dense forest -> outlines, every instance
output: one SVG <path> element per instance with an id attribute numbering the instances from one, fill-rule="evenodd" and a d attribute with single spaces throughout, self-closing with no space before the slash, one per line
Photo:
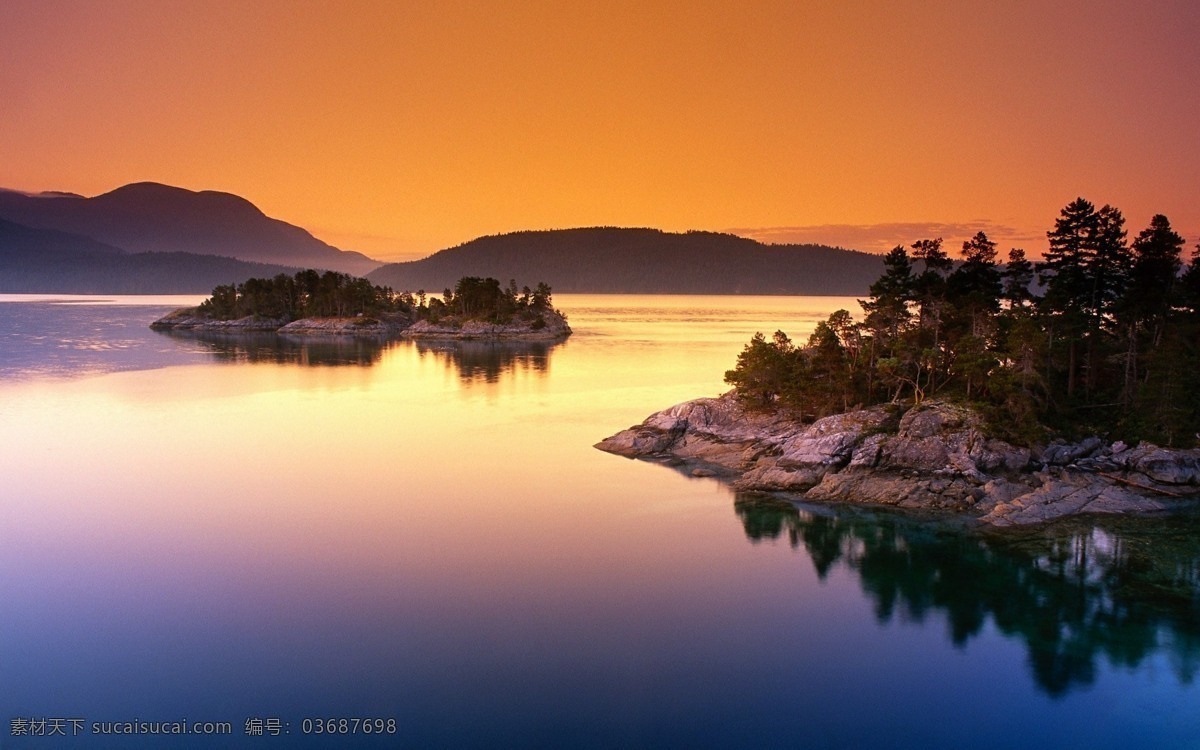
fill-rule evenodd
<path id="1" fill-rule="evenodd" d="M 479 238 L 413 262 L 388 264 L 368 274 L 372 282 L 399 288 L 440 289 L 465 275 L 546 279 L 559 292 L 584 293 L 758 294 L 863 295 L 882 267 L 879 255 L 818 245 L 766 245 L 753 240 L 722 233 L 694 231 L 678 233 L 642 228 L 595 227 L 544 231 L 524 231 Z"/>
<path id="2" fill-rule="evenodd" d="M 506 323 L 516 319 L 535 320 L 544 311 L 551 309 L 552 291 L 546 283 L 540 283 L 532 290 L 528 287 L 518 290 L 514 279 L 505 288 L 494 278 L 462 277 L 453 288 L 444 289 L 441 298 L 429 296 L 424 290 L 397 293 L 388 287 L 374 285 L 367 279 L 333 271 L 319 272 L 309 268 L 292 276 L 282 273 L 270 278 L 251 278 L 239 284 L 218 285 L 198 309 L 201 315 L 221 320 L 230 320 L 249 316 L 287 321 L 313 317 L 379 316 L 394 313 L 404 314 L 414 320 L 484 320 L 495 323 Z"/>
<path id="3" fill-rule="evenodd" d="M 841 309 L 819 324 L 804 345 L 796 345 L 780 330 L 770 339 L 758 333 L 725 376 L 743 398 L 763 406 L 788 408 L 811 418 L 867 404 L 918 402 L 934 396 L 970 402 L 988 417 L 999 435 L 1026 444 L 1045 439 L 1051 431 L 1067 434 L 1095 433 L 1126 440 L 1145 439 L 1176 448 L 1197 445 L 1200 422 L 1200 246 L 1184 268 L 1184 240 L 1160 214 L 1129 243 L 1122 213 L 1108 204 L 1099 209 L 1082 197 L 1065 206 L 1048 234 L 1049 248 L 1041 262 L 1032 263 L 1021 249 L 1009 250 L 1006 265 L 998 263 L 996 245 L 981 231 L 964 244 L 958 264 L 943 249 L 941 239 L 925 239 L 892 249 L 884 258 L 885 272 L 871 285 L 860 322 Z"/>

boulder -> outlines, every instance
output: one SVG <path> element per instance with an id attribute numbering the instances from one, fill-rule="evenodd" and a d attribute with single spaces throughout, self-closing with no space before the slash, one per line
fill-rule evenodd
<path id="1" fill-rule="evenodd" d="M 1064 466 L 1083 458 L 1091 456 L 1105 445 L 1100 438 L 1092 436 L 1078 443 L 1067 443 L 1063 441 L 1056 441 L 1047 446 L 1041 453 L 1041 461 L 1047 465 Z"/>
<path id="2" fill-rule="evenodd" d="M 1170 485 L 1200 485 L 1200 451 L 1168 450 L 1149 443 L 1142 443 L 1135 448 L 1125 452 L 1123 465 L 1130 470 L 1141 474 L 1152 481 Z"/>

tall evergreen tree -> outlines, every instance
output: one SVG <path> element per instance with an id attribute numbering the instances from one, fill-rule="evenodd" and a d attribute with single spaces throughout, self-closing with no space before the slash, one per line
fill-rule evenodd
<path id="1" fill-rule="evenodd" d="M 1086 334 L 1085 367 L 1085 386 L 1089 399 L 1101 384 L 1102 378 L 1101 365 L 1105 361 L 1101 350 L 1105 343 L 1103 338 L 1106 334 L 1115 333 L 1115 315 L 1117 304 L 1124 294 L 1131 262 L 1122 212 L 1106 204 L 1098 211 L 1095 231 L 1088 241 L 1085 259 L 1085 274 L 1091 284 L 1091 293 L 1087 301 L 1088 324 Z"/>
<path id="2" fill-rule="evenodd" d="M 1063 208 L 1054 229 L 1047 233 L 1050 246 L 1044 261 L 1038 267 L 1039 277 L 1046 289 L 1041 305 L 1051 323 L 1051 343 L 1057 338 L 1067 349 L 1067 377 L 1066 392 L 1069 399 L 1075 396 L 1080 362 L 1080 345 L 1084 344 L 1083 361 L 1085 391 L 1090 395 L 1099 382 L 1100 338 L 1111 326 L 1116 303 L 1123 293 L 1130 261 L 1123 216 L 1118 209 L 1107 205 L 1098 210 L 1082 197 Z"/>
<path id="3" fill-rule="evenodd" d="M 1181 255 L 1185 240 L 1173 230 L 1167 217 L 1160 214 L 1153 217 L 1150 226 L 1140 232 L 1131 245 L 1132 261 L 1128 276 L 1128 284 L 1119 306 L 1122 323 L 1148 327 L 1151 334 L 1151 343 L 1156 343 L 1161 337 L 1161 329 L 1174 299 L 1176 284 L 1182 265 Z"/>
<path id="4" fill-rule="evenodd" d="M 903 332 L 907 329 L 912 317 L 909 306 L 913 298 L 915 282 L 910 258 L 906 249 L 898 245 L 884 256 L 884 274 L 870 286 L 870 300 L 859 301 L 866 315 L 864 325 L 870 333 L 867 361 L 868 374 L 867 383 L 868 399 L 873 398 L 876 363 L 882 357 L 894 357 Z"/>
<path id="5" fill-rule="evenodd" d="M 1003 289 L 1002 298 L 1009 303 L 1010 308 L 1022 307 L 1033 301 L 1034 296 L 1031 287 L 1034 277 L 1034 266 L 1026 257 L 1025 250 L 1018 248 L 1011 248 L 1008 254 L 1008 261 L 1002 274 L 1003 280 Z"/>
<path id="6" fill-rule="evenodd" d="M 1127 233 L 1124 227 L 1124 218 L 1120 210 L 1106 204 L 1097 212 L 1095 228 L 1086 245 L 1085 262 L 1085 274 L 1090 284 L 1091 292 L 1087 302 L 1087 311 L 1092 321 L 1090 327 L 1094 332 L 1110 324 L 1117 303 L 1124 293 L 1132 258 L 1126 242 Z"/>
<path id="7" fill-rule="evenodd" d="M 859 301 L 866 314 L 866 325 L 872 332 L 878 343 L 886 347 L 892 346 L 912 317 L 908 304 L 913 300 L 915 280 L 909 255 L 903 246 L 897 246 L 884 256 L 884 274 L 869 288 L 870 296 L 869 301 Z"/>
<path id="8" fill-rule="evenodd" d="M 992 319 L 999 311 L 1002 292 L 1001 274 L 996 262 L 996 245 L 981 230 L 971 239 L 963 243 L 962 250 L 964 261 L 947 279 L 947 298 L 960 320 L 960 327 L 963 333 L 982 338 L 990 334 Z"/>
<path id="9" fill-rule="evenodd" d="M 853 382 L 850 374 L 847 354 L 834 328 L 827 322 L 819 322 L 803 350 L 808 381 L 805 385 L 803 406 L 806 412 L 818 417 L 848 409 L 853 395 Z"/>
<path id="10" fill-rule="evenodd" d="M 1118 306 L 1118 315 L 1121 331 L 1125 338 L 1124 377 L 1122 392 L 1122 404 L 1128 409 L 1137 396 L 1139 378 L 1144 378 L 1148 356 L 1161 342 L 1173 301 L 1177 277 L 1182 266 L 1181 255 L 1184 239 L 1172 230 L 1168 218 L 1162 215 L 1155 215 L 1149 226 L 1139 234 L 1132 244 L 1132 262 L 1128 274 L 1128 283 Z"/>
<path id="11" fill-rule="evenodd" d="M 1090 287 L 1085 271 L 1089 238 L 1095 234 L 1097 225 L 1096 209 L 1092 203 L 1080 197 L 1062 209 L 1053 229 L 1047 233 L 1049 248 L 1043 260 L 1037 267 L 1039 280 L 1045 289 L 1041 305 L 1050 325 L 1048 339 L 1052 352 L 1058 342 L 1062 342 L 1067 351 L 1067 372 L 1066 393 L 1069 399 L 1074 396 L 1078 366 L 1078 349 L 1087 325 L 1087 314 L 1082 302 L 1090 296 Z"/>
<path id="12" fill-rule="evenodd" d="M 917 240 L 912 246 L 914 259 L 922 261 L 924 269 L 914 280 L 914 295 L 917 306 L 918 325 L 909 346 L 906 359 L 915 363 L 932 378 L 945 371 L 947 358 L 943 338 L 944 319 L 947 306 L 947 277 L 953 269 L 953 262 L 942 248 L 942 238 Z"/>

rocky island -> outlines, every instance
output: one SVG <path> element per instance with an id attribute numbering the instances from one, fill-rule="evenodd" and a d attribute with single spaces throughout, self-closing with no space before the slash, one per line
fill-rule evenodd
<path id="1" fill-rule="evenodd" d="M 505 290 L 496 279 L 471 277 L 461 278 L 454 290 L 446 289 L 441 299 L 428 297 L 424 291 L 399 293 L 344 274 L 308 270 L 291 277 L 281 274 L 271 279 L 252 279 L 237 285 L 218 286 L 200 306 L 178 309 L 151 323 L 150 328 L 163 331 L 201 331 L 227 333 L 269 332 L 302 336 L 356 336 L 509 341 L 557 341 L 572 334 L 564 314 L 552 307 L 550 287 L 544 283 L 518 291 L 514 280 Z"/>
<path id="2" fill-rule="evenodd" d="M 951 260 L 938 237 L 895 248 L 884 257 L 884 274 L 871 286 L 861 323 L 843 309 L 817 324 L 806 344 L 796 345 L 780 330 L 770 338 L 757 333 L 724 378 L 735 390 L 723 396 L 686 402 L 654 414 L 641 424 L 602 441 L 597 447 L 620 455 L 674 461 L 698 473 L 727 476 L 738 489 L 803 493 L 808 500 L 866 503 L 966 514 L 994 527 L 1038 523 L 1076 514 L 1157 512 L 1192 505 L 1200 498 L 1200 247 L 1185 268 L 1182 258 L 1183 239 L 1160 214 L 1129 244 L 1120 210 L 1078 199 L 1066 206 L 1047 237 L 1050 249 L 1036 266 L 1015 248 L 1001 267 L 995 245 L 982 231 L 963 244 L 961 262 Z"/>

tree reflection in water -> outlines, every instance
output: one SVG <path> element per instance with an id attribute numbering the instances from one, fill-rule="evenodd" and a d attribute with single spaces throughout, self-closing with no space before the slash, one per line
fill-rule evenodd
<path id="1" fill-rule="evenodd" d="M 444 361 L 447 367 L 453 369 L 463 381 L 495 383 L 504 375 L 515 372 L 528 372 L 543 376 L 548 373 L 550 353 L 555 347 L 565 345 L 560 343 L 505 341 L 483 341 L 475 340 L 440 342 L 419 340 L 414 343 L 420 356 L 431 356 Z"/>
<path id="2" fill-rule="evenodd" d="M 159 334 L 194 346 L 199 351 L 223 362 L 292 364 L 316 366 L 373 365 L 380 361 L 384 352 L 396 347 L 415 347 L 420 357 L 431 356 L 442 362 L 465 382 L 496 382 L 505 374 L 522 371 L 544 375 L 548 372 L 551 349 L 563 344 L 539 342 L 449 341 L 443 342 L 398 340 L 379 337 L 321 336 L 292 336 L 273 333 L 228 333 L 204 331 L 164 331 Z"/>
<path id="3" fill-rule="evenodd" d="M 192 343 L 200 351 L 221 362 L 295 364 L 312 366 L 373 365 L 379 361 L 383 352 L 396 343 L 382 338 L 337 336 L 306 337 L 283 335 L 270 332 L 256 333 L 227 333 L 204 331 L 165 331 L 158 333 L 178 341 Z"/>
<path id="4" fill-rule="evenodd" d="M 821 580 L 840 564 L 858 575 L 881 623 L 890 622 L 897 612 L 920 623 L 930 612 L 945 612 L 951 641 L 960 648 L 981 631 L 989 617 L 1001 633 L 1024 641 L 1032 674 L 1040 688 L 1056 697 L 1094 682 L 1101 655 L 1116 667 L 1137 668 L 1150 656 L 1162 650 L 1182 684 L 1191 684 L 1200 670 L 1200 516 L 1191 514 L 1151 519 L 1076 520 L 1046 528 L 1001 533 L 972 531 L 966 528 L 867 509 L 801 506 L 770 496 L 738 494 L 734 506 L 750 541 L 785 537 L 793 548 L 806 550 Z"/>

